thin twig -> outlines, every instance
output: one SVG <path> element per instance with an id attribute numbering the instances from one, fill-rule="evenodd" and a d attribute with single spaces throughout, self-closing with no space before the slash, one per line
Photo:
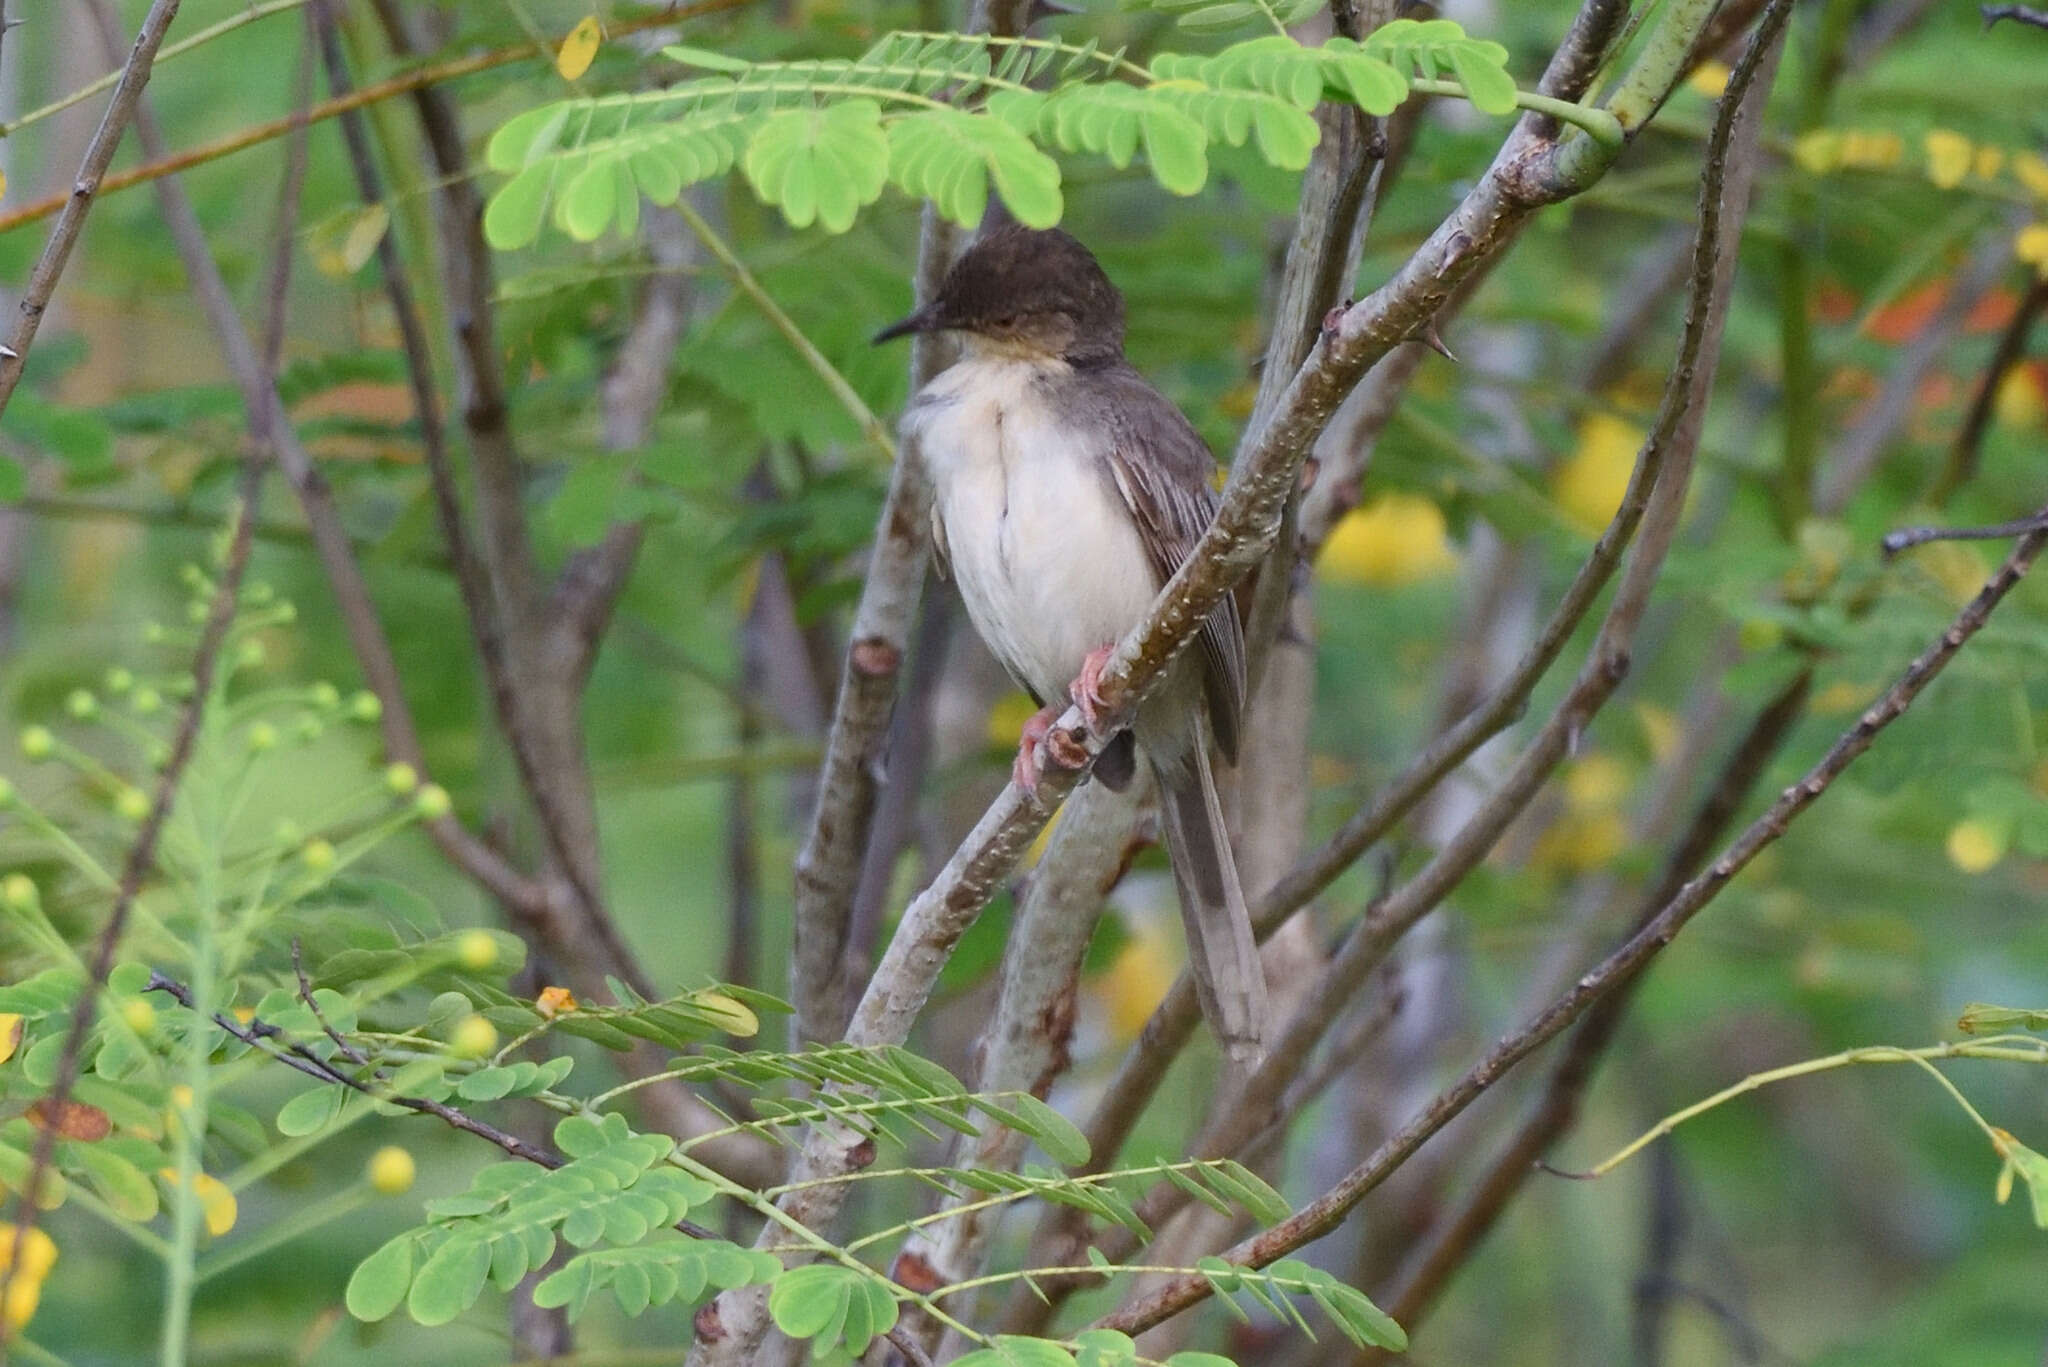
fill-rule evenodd
<path id="1" fill-rule="evenodd" d="M 421 67 L 314 106 L 304 118 L 313 123 L 425 88 L 551 52 L 552 45 L 526 43 Z M 99 193 L 111 193 L 183 171 L 289 134 L 298 115 L 257 124 L 204 146 L 173 155 L 154 153 L 144 164 L 105 177 L 98 184 Z M 629 19 L 612 19 L 607 28 L 612 37 L 673 24 L 692 17 L 744 8 L 756 0 L 695 0 Z M 60 193 L 0 215 L 0 234 L 64 210 L 71 197 Z"/>
<path id="2" fill-rule="evenodd" d="M 1628 980 L 1675 939 L 1687 923 L 1763 850 L 1779 838 L 1921 693 L 1985 623 L 2048 543 L 2048 530 L 2026 536 L 1977 595 L 1800 781 L 1787 788 L 1704 872 L 1690 881 L 1640 932 L 1577 980 L 1567 993 L 1492 1048 L 1473 1068 L 1331 1189 L 1289 1219 L 1233 1247 L 1223 1256 L 1233 1264 L 1259 1268 L 1329 1231 L 1389 1173 L 1517 1063 L 1578 1019 L 1597 1001 Z M 1204 1298 L 1211 1289 L 1206 1277 L 1174 1279 L 1141 1302 L 1103 1320 L 1103 1326 L 1134 1334 Z"/>
<path id="3" fill-rule="evenodd" d="M 2011 20 L 2020 24 L 2048 30 L 2048 11 L 2020 4 L 1980 5 L 1980 12 L 1987 28 L 2002 20 Z"/>
<path id="4" fill-rule="evenodd" d="M 1626 674 L 1632 637 L 1677 530 L 1716 366 L 1737 255 L 1723 246 L 1739 238 L 1755 167 L 1761 116 L 1745 97 L 1761 70 L 1767 88 L 1777 48 L 1758 42 L 1734 73 L 1705 155 L 1685 327 L 1655 423 L 1639 455 L 1636 470 L 1602 545 L 1614 538 L 1617 554 L 1639 522 L 1643 531 L 1577 679 L 1495 791 L 1413 879 L 1374 904 L 1332 958 L 1321 979 L 1282 1029 L 1266 1061 L 1205 1129 L 1190 1151 L 1206 1157 L 1237 1154 L 1275 1120 L 1285 1091 L 1311 1058 L 1314 1047 L 1401 935 L 1448 896 L 1485 855 L 1560 763 Z M 1139 1208 L 1141 1219 L 1156 1228 L 1185 1202 L 1177 1191 L 1155 1190 Z M 1128 1257 L 1137 1244 L 1126 1231 L 1110 1231 L 1100 1243 L 1110 1258 Z M 1042 1310 L 1013 1297 L 1011 1328 L 1023 1329 L 1044 1319 Z M 1055 1291 L 1040 1284 L 1050 1300 L 1077 1288 L 1070 1282 Z M 1776 25 L 1760 32 L 1772 40 L 1781 29 Z M 1780 24 L 1791 0 L 1779 0 Z"/>
<path id="5" fill-rule="evenodd" d="M 44 314 L 99 191 L 108 166 L 139 103 L 164 35 L 179 9 L 181 0 L 155 0 L 143 21 L 99 125 L 89 143 L 70 191 L 52 199 L 50 208 L 63 210 L 30 275 L 20 300 L 15 328 L 0 350 L 0 414 L 4 412 L 19 381 Z"/>
<path id="6" fill-rule="evenodd" d="M 1580 1101 L 1594 1070 L 1626 1014 L 1635 980 L 1621 984 L 1581 1019 L 1524 1121 L 1460 1206 L 1433 1226 L 1429 1238 L 1385 1303 L 1388 1313 L 1411 1332 L 1457 1269 L 1472 1255 L 1549 1148 L 1576 1123 Z M 1700 869 L 1804 713 L 1813 674 L 1806 669 L 1765 706 L 1733 748 L 1687 828 L 1675 844 L 1656 883 L 1644 897 L 1629 933 L 1642 929 Z M 1353 1357 L 1354 1367 L 1383 1360 L 1368 1349 Z"/>
<path id="7" fill-rule="evenodd" d="M 192 692 L 182 713 L 147 814 L 127 852 L 108 920 L 100 931 L 87 976 L 72 1015 L 50 1091 L 49 1113 L 62 1114 L 78 1079 L 79 1054 L 97 1014 L 98 996 L 107 978 L 133 905 L 154 866 L 156 849 L 193 751 L 205 709 L 214 703 L 213 685 L 220 652 L 234 617 L 239 591 L 253 542 L 251 523 L 260 492 L 264 432 L 253 429 L 240 487 L 240 504 L 231 532 L 229 545 L 192 663 Z M 27 1180 L 20 1186 L 13 1218 L 17 1249 L 40 1214 L 32 1196 L 40 1191 L 53 1156 L 59 1126 L 54 1123 L 40 1127 Z M 20 1260 L 16 1257 L 0 1270 L 0 1304 L 5 1304 Z M 14 1322 L 0 1316 L 0 1351 L 4 1348 Z"/>
<path id="8" fill-rule="evenodd" d="M 1996 408 L 1998 394 L 2008 375 L 2024 359 L 2032 330 L 2048 306 L 2048 278 L 2035 278 L 2000 338 L 1991 361 L 1983 372 L 1963 424 L 1925 498 L 1939 509 L 1955 491 L 1974 477 L 1980 459 L 1982 446 Z"/>
<path id="9" fill-rule="evenodd" d="M 2043 514 L 2037 513 L 2028 517 L 1988 526 L 1953 528 L 1926 526 L 1901 529 L 1888 534 L 1882 541 L 1883 552 L 1887 559 L 1915 546 L 1939 541 L 2007 540 L 2041 530 L 2048 520 Z"/>

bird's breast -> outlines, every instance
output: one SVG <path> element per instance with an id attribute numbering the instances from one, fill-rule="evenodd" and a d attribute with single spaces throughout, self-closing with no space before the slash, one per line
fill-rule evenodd
<path id="1" fill-rule="evenodd" d="M 905 420 L 927 463 L 955 581 L 977 630 L 1005 666 L 1043 699 L 1061 698 L 1089 651 L 1117 639 L 1142 616 L 1160 586 L 1127 511 L 1103 470 L 1101 437 L 1076 423 L 1044 368 L 1016 362 L 967 362 L 945 373 L 919 396 Z"/>

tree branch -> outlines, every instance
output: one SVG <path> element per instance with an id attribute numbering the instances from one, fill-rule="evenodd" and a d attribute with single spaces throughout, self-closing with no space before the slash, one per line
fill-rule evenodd
<path id="1" fill-rule="evenodd" d="M 4 412 L 21 378 L 40 324 L 122 136 L 137 109 L 164 35 L 179 9 L 181 0 L 155 0 L 143 21 L 99 125 L 91 139 L 69 194 L 53 199 L 53 208 L 61 204 L 62 212 L 32 270 L 17 306 L 16 324 L 6 343 L 0 346 L 0 414 Z"/>

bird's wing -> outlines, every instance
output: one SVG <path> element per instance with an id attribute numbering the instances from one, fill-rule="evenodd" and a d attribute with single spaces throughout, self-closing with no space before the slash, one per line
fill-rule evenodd
<path id="1" fill-rule="evenodd" d="M 938 573 L 942 579 L 950 581 L 952 577 L 949 548 L 944 524 L 936 499 L 930 508 L 929 520 L 933 561 Z"/>
<path id="2" fill-rule="evenodd" d="M 1211 482 L 1216 465 L 1208 446 L 1176 407 L 1132 370 L 1125 368 L 1117 379 L 1105 464 L 1162 582 L 1171 576 L 1189 556 L 1215 514 L 1219 501 Z M 1225 760 L 1235 763 L 1246 685 L 1246 649 L 1236 596 L 1227 594 L 1205 619 L 1197 640 L 1213 732 Z"/>

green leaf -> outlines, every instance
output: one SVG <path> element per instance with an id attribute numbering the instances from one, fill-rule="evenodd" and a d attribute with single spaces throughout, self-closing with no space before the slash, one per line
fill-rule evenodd
<path id="1" fill-rule="evenodd" d="M 300 1137 L 318 1132 L 334 1122 L 341 1113 L 347 1094 L 339 1086 L 318 1086 L 291 1099 L 280 1108 L 275 1122 L 279 1133 L 287 1137 Z"/>
<path id="2" fill-rule="evenodd" d="M 0 503 L 12 504 L 21 500 L 27 492 L 25 472 L 14 459 L 0 454 Z"/>
<path id="3" fill-rule="evenodd" d="M 1284 1197 L 1263 1179 L 1237 1161 L 1225 1159 L 1212 1172 L 1226 1173 L 1232 1182 L 1231 1192 L 1247 1211 L 1263 1223 L 1271 1224 L 1286 1219 L 1291 1213 L 1291 1207 Z"/>
<path id="4" fill-rule="evenodd" d="M 1463 86 L 1471 103 L 1482 112 L 1499 116 L 1513 113 L 1516 107 L 1517 91 L 1513 80 L 1499 64 L 1486 62 L 1471 46 L 1459 45 L 1451 48 L 1448 54 L 1454 71 Z"/>
<path id="5" fill-rule="evenodd" d="M 1397 1352 L 1405 1351 L 1408 1344 L 1407 1335 L 1400 1325 L 1361 1292 L 1327 1274 L 1309 1280 L 1310 1295 L 1345 1336 L 1358 1346 L 1374 1346 Z"/>
<path id="6" fill-rule="evenodd" d="M 473 1304 L 490 1274 L 491 1254 L 489 1243 L 473 1236 L 455 1235 L 440 1245 L 419 1269 L 407 1298 L 408 1313 L 419 1324 L 432 1327 L 450 1322 Z"/>
<path id="7" fill-rule="evenodd" d="M 80 1144 L 72 1147 L 72 1155 L 84 1172 L 88 1185 L 117 1213 L 125 1218 L 140 1223 L 154 1218 L 159 1208 L 159 1197 L 155 1183 L 143 1171 L 102 1144 Z"/>
<path id="8" fill-rule="evenodd" d="M 769 1296 L 769 1311 L 778 1328 L 792 1338 L 814 1338 L 837 1314 L 842 1314 L 850 1272 L 832 1264 L 811 1264 L 791 1269 L 777 1279 Z"/>
<path id="9" fill-rule="evenodd" d="M 871 99 L 852 99 L 814 109 L 782 110 L 763 121 L 749 142 L 741 166 L 762 200 L 780 208 L 792 227 L 805 228 L 816 222 L 833 234 L 847 231 L 861 207 L 876 200 L 887 181 L 890 163 L 889 141 L 880 123 L 880 106 Z"/>
<path id="10" fill-rule="evenodd" d="M 679 44 L 663 47 L 662 54 L 681 64 L 701 69 L 725 72 L 740 72 L 748 70 L 752 64 L 748 61 L 705 49 Z"/>
<path id="11" fill-rule="evenodd" d="M 401 1302 L 412 1279 L 416 1234 L 409 1231 L 392 1239 L 358 1265 L 346 1288 L 345 1303 L 351 1315 L 365 1322 L 379 1321 L 391 1314 Z"/>
<path id="12" fill-rule="evenodd" d="M 1223 31 L 1264 15 L 1263 7 L 1245 0 L 1225 0 L 1225 2 L 1201 7 L 1179 17 L 1179 24 L 1191 32 L 1203 33 Z"/>
<path id="13" fill-rule="evenodd" d="M 1207 178 L 1206 132 L 1198 122 L 1177 110 L 1157 105 L 1148 105 L 1139 116 L 1139 123 L 1145 151 L 1155 179 L 1171 193 L 1184 196 L 1193 195 L 1201 189 Z"/>
<path id="14" fill-rule="evenodd" d="M 967 227 L 976 226 L 984 206 L 990 177 L 1013 215 L 1028 226 L 1042 228 L 1056 225 L 1063 211 L 1058 164 L 1033 144 L 1023 131 L 1004 118 L 939 108 L 897 118 L 889 126 L 890 177 L 911 196 L 931 199 L 941 214 Z"/>
<path id="15" fill-rule="evenodd" d="M 1102 1329 L 1088 1329 L 1075 1335 L 1075 1342 L 1079 1350 L 1076 1355 L 1076 1367 L 1129 1367 L 1136 1360 L 1136 1345 L 1132 1339 L 1117 1331 Z M 1090 1244 L 1090 1252 L 1096 1251 Z"/>
<path id="16" fill-rule="evenodd" d="M 1965 1034 L 2000 1033 L 2016 1029 L 2030 1031 L 2048 1031 L 2048 1010 L 2006 1007 L 1973 1001 L 1964 1007 L 1957 1026 Z"/>
<path id="17" fill-rule="evenodd" d="M 1191 1350 L 1185 1350 L 1176 1353 L 1166 1360 L 1165 1367 L 1237 1367 L 1230 1359 L 1216 1354 Z"/>

